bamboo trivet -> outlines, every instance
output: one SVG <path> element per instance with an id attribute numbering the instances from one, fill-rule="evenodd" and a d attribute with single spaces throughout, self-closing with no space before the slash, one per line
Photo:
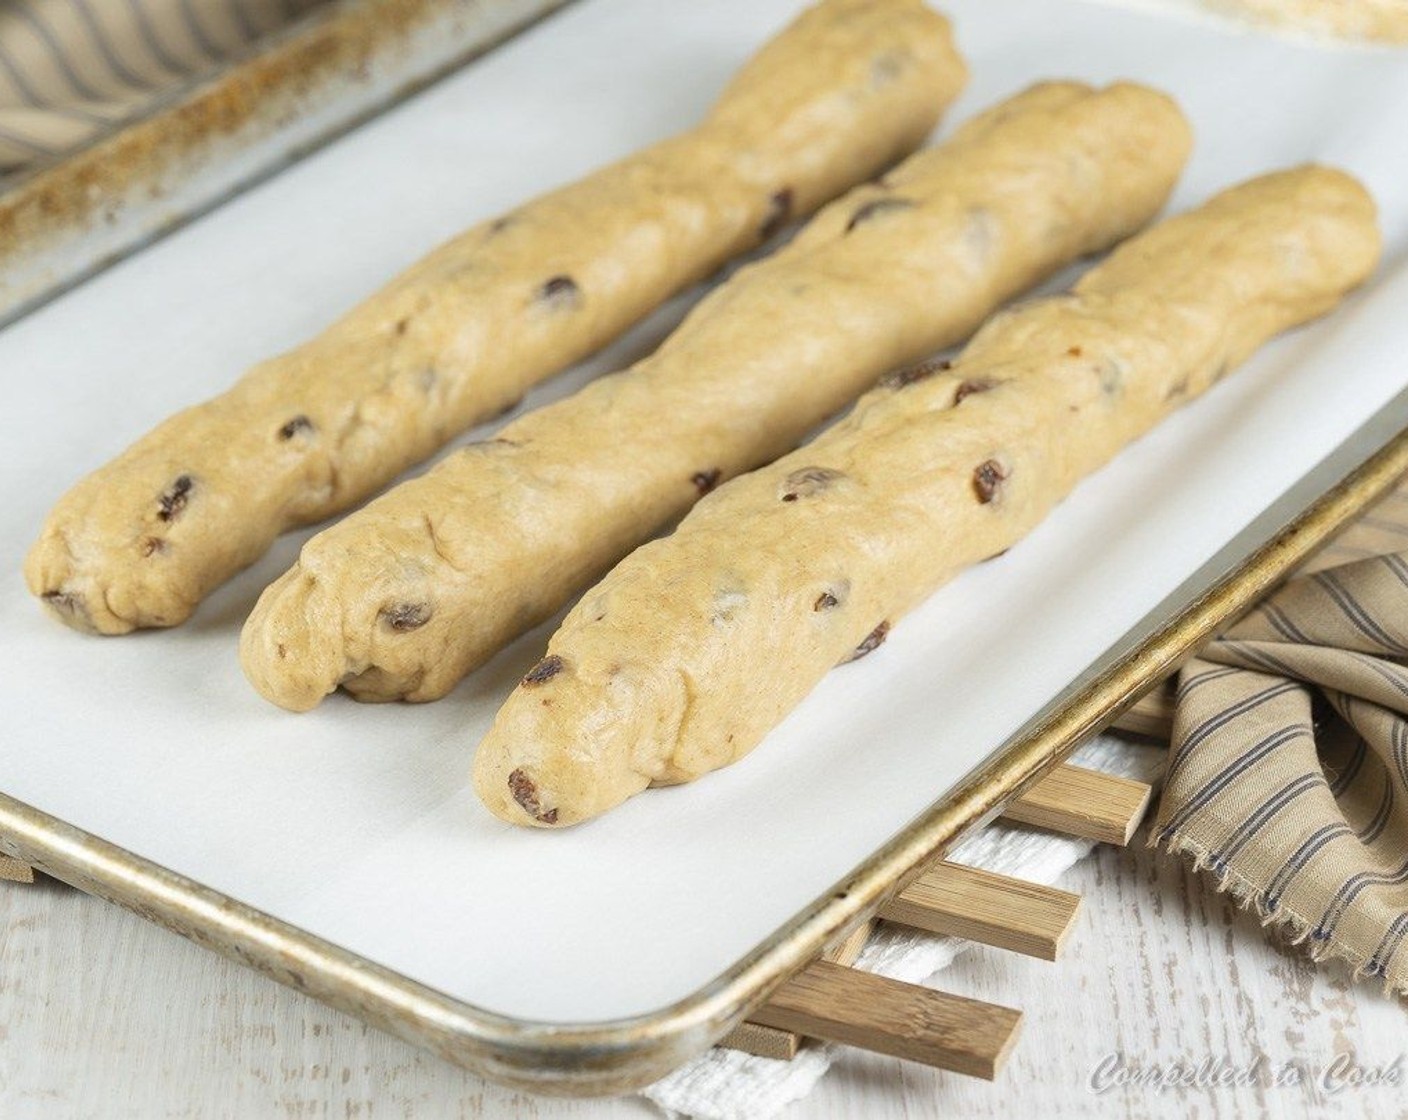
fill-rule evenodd
<path id="1" fill-rule="evenodd" d="M 793 1058 L 803 1036 L 837 1042 L 986 1079 L 994 1078 L 1014 1043 L 1021 1019 L 1021 1012 L 845 967 L 859 952 L 869 927 L 862 928 L 791 979 L 720 1045 L 770 1057 Z M 1081 900 L 1072 893 L 945 861 L 936 861 L 878 911 L 881 919 L 1049 960 L 1055 960 L 1073 924 Z M 1119 845 L 1128 843 L 1148 806 L 1153 790 L 1147 784 L 1064 764 L 1006 807 L 1003 818 Z"/>

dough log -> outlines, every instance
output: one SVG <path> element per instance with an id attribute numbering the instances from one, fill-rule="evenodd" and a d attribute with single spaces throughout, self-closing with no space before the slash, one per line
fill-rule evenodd
<path id="1" fill-rule="evenodd" d="M 866 394 L 848 418 L 799 451 L 729 484 L 698 504 L 673 535 L 639 548 L 585 595 L 550 642 L 547 655 L 511 695 L 478 752 L 473 773 L 479 796 L 501 818 L 524 825 L 567 825 L 597 815 L 653 784 L 690 781 L 743 756 L 838 663 L 876 648 L 894 621 L 961 569 L 1005 550 L 1036 525 L 1077 483 L 1171 411 L 1200 394 L 1272 335 L 1325 312 L 1372 271 L 1380 250 L 1373 204 L 1358 182 L 1335 170 L 1307 167 L 1254 179 L 1127 242 L 1065 295 L 1030 303 L 991 319 L 952 365 L 917 379 L 901 377 Z"/>
<path id="2" fill-rule="evenodd" d="M 1187 157 L 1190 133 L 1176 106 L 1162 94 L 1128 83 L 1098 91 L 1070 82 L 1039 85 L 971 121 L 945 145 L 916 154 L 885 177 L 826 207 L 786 248 L 744 269 L 704 300 L 652 357 L 509 425 L 496 440 L 470 446 L 306 543 L 297 565 L 267 589 L 245 627 L 240 656 L 247 675 L 265 697 L 292 710 L 308 709 L 340 684 L 361 699 L 434 700 L 513 637 L 538 623 L 721 481 L 788 451 L 814 426 L 844 407 L 887 370 L 964 339 L 997 304 L 1084 253 L 1102 249 L 1146 223 L 1161 208 Z"/>
<path id="3" fill-rule="evenodd" d="M 107 634 L 179 624 L 208 592 L 261 555 L 281 531 L 327 517 L 360 501 L 474 423 L 504 411 L 534 384 L 589 354 L 676 292 L 767 237 L 786 222 L 880 171 L 918 145 L 967 78 L 944 19 L 917 0 L 827 0 L 805 13 L 742 69 L 702 124 L 467 232 L 440 248 L 306 345 L 251 369 L 229 392 L 173 416 L 67 493 L 53 510 L 25 565 L 27 585 L 60 619 L 77 628 Z"/>

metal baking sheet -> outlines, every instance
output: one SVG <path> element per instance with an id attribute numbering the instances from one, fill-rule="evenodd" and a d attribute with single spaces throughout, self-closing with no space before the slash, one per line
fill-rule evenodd
<path id="1" fill-rule="evenodd" d="M 1067 0 L 947 3 L 975 76 L 952 121 L 1045 76 L 1136 77 L 1174 92 L 1194 121 L 1199 143 L 1175 209 L 1249 174 L 1315 157 L 1356 170 L 1379 198 L 1389 251 L 1380 275 L 1335 316 L 1280 341 L 1080 487 L 1033 535 L 1002 558 L 967 573 L 897 627 L 881 651 L 836 673 L 746 761 L 689 787 L 650 792 L 596 823 L 562 833 L 521 832 L 490 818 L 467 787 L 470 752 L 504 694 L 542 647 L 545 631 L 528 636 L 437 705 L 364 707 L 342 698 L 297 718 L 264 705 L 239 675 L 234 637 L 257 592 L 296 555 L 298 534 L 212 598 L 185 629 L 114 640 L 82 638 L 43 618 L 17 576 L 23 553 L 58 493 L 173 409 L 216 392 L 252 361 L 296 342 L 453 231 L 695 120 L 741 58 L 796 11 L 792 0 L 733 0 L 707 5 L 631 0 L 585 0 L 228 205 L 0 332 L 6 395 L 0 428 L 8 468 L 0 484 L 0 625 L 6 734 L 0 738 L 0 831 L 6 848 L 315 994 L 503 1080 L 577 1092 L 640 1085 L 703 1047 L 925 856 L 1060 753 L 1390 480 L 1408 455 L 1403 437 L 1247 565 L 1239 562 L 1345 470 L 1402 428 L 1408 233 L 1405 57 L 1385 51 L 1330 51 Z M 680 311 L 679 304 L 528 403 L 538 404 L 647 348 Z M 1277 500 L 1377 413 L 1331 469 Z"/>
<path id="2" fill-rule="evenodd" d="M 164 92 L 143 115 L 52 164 L 0 177 L 0 325 L 188 220 L 561 6 L 566 0 L 330 0 L 214 73 L 201 76 Z"/>

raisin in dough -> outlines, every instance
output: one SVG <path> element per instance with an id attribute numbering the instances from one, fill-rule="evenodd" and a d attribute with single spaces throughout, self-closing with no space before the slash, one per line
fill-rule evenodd
<path id="1" fill-rule="evenodd" d="M 60 618 L 77 628 L 109 634 L 181 623 L 209 591 L 261 555 L 279 532 L 332 515 L 365 497 L 474 423 L 510 407 L 530 386 L 601 346 L 672 294 L 768 236 L 794 213 L 804 213 L 887 166 L 920 143 L 967 77 L 944 19 L 916 0 L 825 0 L 772 41 L 739 73 L 702 125 L 470 231 L 437 250 L 312 342 L 251 370 L 226 394 L 175 415 L 67 493 L 52 512 L 26 563 L 27 584 Z"/>
<path id="2" fill-rule="evenodd" d="M 744 755 L 839 662 L 877 647 L 894 621 L 957 572 L 1014 544 L 1089 473 L 1170 412 L 1201 393 L 1272 335 L 1325 312 L 1372 271 L 1380 250 L 1373 202 L 1354 179 L 1333 170 L 1308 167 L 1255 179 L 1129 241 L 1065 295 L 1033 302 L 991 319 L 951 366 L 895 379 L 864 396 L 850 416 L 807 447 L 731 483 L 697 505 L 673 535 L 639 548 L 584 597 L 549 643 L 548 654 L 512 694 L 476 755 L 477 792 L 494 813 L 519 825 L 567 825 L 598 814 L 653 784 L 687 782 Z"/>
<path id="3" fill-rule="evenodd" d="M 1176 105 L 1155 91 L 1124 83 L 1098 92 L 1076 82 L 1037 86 L 973 120 L 944 146 L 916 155 L 884 178 L 828 206 L 788 247 L 740 272 L 701 304 L 654 356 L 506 427 L 499 439 L 472 446 L 308 542 L 296 566 L 265 592 L 244 630 L 241 661 L 262 695 L 292 710 L 309 708 L 340 684 L 362 699 L 434 699 L 517 634 L 542 620 L 717 483 L 779 455 L 894 366 L 965 338 L 999 302 L 1083 253 L 1105 247 L 1151 219 L 1168 195 L 1187 155 L 1190 135 Z"/>

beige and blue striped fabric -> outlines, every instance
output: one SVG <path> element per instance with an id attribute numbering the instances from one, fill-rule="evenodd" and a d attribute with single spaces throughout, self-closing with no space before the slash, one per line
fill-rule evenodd
<path id="1" fill-rule="evenodd" d="M 160 93 L 219 66 L 323 0 L 0 0 L 0 174 L 54 159 L 138 113 Z"/>
<path id="2" fill-rule="evenodd" d="M 1372 509 L 1294 578 L 1185 666 L 1178 678 L 1166 786 L 1154 829 L 1153 841 L 1191 856 L 1269 922 L 1283 926 L 1315 956 L 1347 960 L 1360 976 L 1379 978 L 1395 991 L 1408 991 L 1408 487 L 1403 487 Z"/>

